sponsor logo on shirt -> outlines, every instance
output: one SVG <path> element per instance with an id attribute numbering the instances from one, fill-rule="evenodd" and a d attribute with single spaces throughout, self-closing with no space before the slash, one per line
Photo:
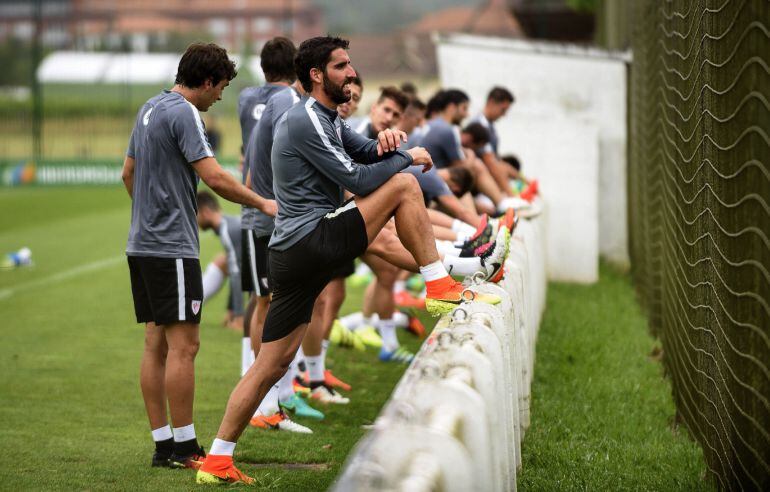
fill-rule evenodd
<path id="1" fill-rule="evenodd" d="M 143 117 L 143 125 L 146 126 L 149 124 L 149 119 L 154 107 L 150 107 L 146 112 Z"/>
<path id="2" fill-rule="evenodd" d="M 261 117 L 266 106 L 265 104 L 258 104 L 254 106 L 252 114 L 254 120 L 258 121 Z"/>
<path id="3" fill-rule="evenodd" d="M 200 310 L 201 305 L 201 301 L 199 300 L 193 300 L 192 299 L 191 304 L 192 311 L 194 315 L 197 315 Z"/>

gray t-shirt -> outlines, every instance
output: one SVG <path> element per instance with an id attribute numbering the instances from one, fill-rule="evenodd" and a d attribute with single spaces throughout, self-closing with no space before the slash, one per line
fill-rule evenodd
<path id="1" fill-rule="evenodd" d="M 268 101 L 272 96 L 281 90 L 286 88 L 286 85 L 274 84 L 267 84 L 257 87 L 248 87 L 242 90 L 239 96 L 238 105 L 238 112 L 242 135 L 243 150 L 245 156 L 252 142 L 253 131 L 262 116 Z M 242 227 L 248 229 L 254 228 L 257 210 L 246 206 L 241 206 L 241 213 Z M 245 184 L 248 170 L 248 166 L 244 165 L 242 171 L 242 183 Z"/>
<path id="2" fill-rule="evenodd" d="M 219 238 L 222 245 L 225 250 L 227 260 L 229 281 L 230 281 L 231 305 L 233 312 L 237 315 L 243 314 L 243 294 L 241 288 L 241 274 L 240 269 L 242 248 L 241 221 L 239 217 L 228 215 L 223 215 L 219 228 L 215 232 Z"/>
<path id="3" fill-rule="evenodd" d="M 205 135 L 205 128 L 198 110 L 178 92 L 164 91 L 143 105 L 138 114 L 126 155 L 135 159 L 131 224 L 126 251 L 127 255 L 176 258 L 199 258 L 196 193 L 198 178 L 190 163 L 214 155 Z"/>
<path id="4" fill-rule="evenodd" d="M 428 123 L 428 128 L 421 141 L 421 146 L 425 148 L 431 156 L 434 164 L 438 169 L 448 167 L 454 160 L 463 160 L 465 157 L 461 144 L 459 130 L 456 126 L 450 124 L 440 117 L 436 117 Z"/>
<path id="5" fill-rule="evenodd" d="M 475 151 L 476 155 L 480 157 L 487 153 L 491 153 L 497 156 L 498 154 L 498 137 L 494 125 L 485 117 L 483 113 L 480 113 L 469 122 L 471 123 L 478 122 L 487 129 L 489 134 L 489 142 L 482 148 Z"/>
<path id="6" fill-rule="evenodd" d="M 375 190 L 396 173 L 412 164 L 412 157 L 401 150 L 377 156 L 377 142 L 357 134 L 339 117 L 336 111 L 326 107 L 311 97 L 304 97 L 284 114 L 279 121 L 275 130 L 271 157 L 275 196 L 278 203 L 278 212 L 270 244 L 271 248 L 284 251 L 315 229 L 322 217 L 336 210 L 343 203 L 343 188 L 357 195 L 365 196 Z"/>
<path id="7" fill-rule="evenodd" d="M 273 143 L 273 136 L 275 125 L 287 110 L 301 99 L 294 88 L 288 87 L 273 95 L 266 104 L 260 120 L 255 127 L 250 138 L 251 144 L 245 156 L 244 166 L 249 168 L 251 175 L 251 187 L 253 191 L 263 197 L 273 199 L 274 195 L 273 188 L 273 173 L 271 163 L 271 154 Z M 274 218 L 255 209 L 254 219 L 249 228 L 255 230 L 258 237 L 271 235 L 274 228 Z"/>

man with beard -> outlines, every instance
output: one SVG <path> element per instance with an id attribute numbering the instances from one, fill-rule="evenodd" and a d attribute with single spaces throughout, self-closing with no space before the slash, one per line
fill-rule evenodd
<path id="1" fill-rule="evenodd" d="M 262 347 L 255 362 L 232 392 L 221 424 L 208 456 L 197 475 L 197 483 L 255 482 L 235 468 L 232 458 L 237 441 L 259 403 L 271 386 L 284 374 L 295 355 L 310 320 L 315 299 L 330 280 L 331 272 L 340 265 L 362 254 L 393 216 L 403 244 L 416 262 L 426 281 L 426 306 L 435 313 L 448 312 L 461 302 L 464 287 L 450 277 L 440 260 L 420 190 L 414 177 L 399 172 L 410 165 L 422 166 L 426 171 L 432 167 L 430 156 L 422 147 L 399 151 L 404 134 L 386 129 L 373 141 L 357 135 L 337 115 L 337 105 L 350 99 L 349 81 L 356 75 L 347 52 L 348 42 L 340 38 L 316 37 L 301 43 L 295 62 L 297 76 L 308 94 L 282 117 L 275 131 L 272 157 L 274 191 L 278 205 L 275 227 L 270 243 L 269 270 L 274 292 L 264 328 Z M 478 293 L 475 300 L 494 304 L 501 302 L 499 297 Z M 353 199 L 343 204 L 343 188 L 355 193 Z"/>

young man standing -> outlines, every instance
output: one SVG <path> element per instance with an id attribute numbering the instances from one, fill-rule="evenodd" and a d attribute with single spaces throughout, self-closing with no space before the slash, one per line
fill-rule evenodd
<path id="1" fill-rule="evenodd" d="M 214 44 L 192 44 L 180 59 L 174 87 L 152 98 L 140 109 L 130 139 L 122 175 L 126 189 L 132 199 L 132 215 L 126 250 L 137 322 L 145 324 L 145 342 L 140 375 L 142 394 L 156 447 L 151 465 L 197 468 L 204 454 L 197 441 L 193 423 L 194 361 L 199 345 L 199 326 L 203 293 L 199 260 L 199 244 L 196 217 L 196 190 L 199 177 L 223 198 L 275 213 L 275 202 L 263 199 L 246 188 L 220 167 L 205 136 L 205 129 L 198 111 L 204 111 L 221 98 L 223 90 L 236 75 L 235 67 L 224 49 Z M 174 427 L 168 426 L 167 409 Z"/>
<path id="2" fill-rule="evenodd" d="M 348 42 L 338 38 L 318 37 L 303 41 L 295 61 L 297 76 L 309 95 L 288 111 L 276 127 L 272 155 L 274 189 L 279 211 L 270 244 L 270 272 L 274 293 L 265 324 L 262 347 L 255 362 L 231 394 L 223 420 L 209 454 L 197 475 L 197 483 L 254 482 L 234 466 L 232 458 L 236 443 L 255 409 L 270 387 L 283 375 L 294 356 L 307 328 L 316 298 L 327 284 L 334 269 L 363 253 L 393 216 L 402 241 L 413 256 L 426 280 L 428 307 L 436 312 L 447 312 L 461 302 L 464 287 L 450 277 L 440 261 L 422 196 L 414 178 L 399 171 L 411 165 L 420 165 L 426 170 L 432 166 L 430 155 L 422 148 L 399 150 L 403 134 L 387 129 L 375 141 L 358 135 L 339 119 L 335 108 L 350 99 L 349 81 L 355 76 L 347 51 Z M 476 300 L 499 304 L 499 297 L 477 294 Z M 355 193 L 354 199 L 343 204 L 343 188 Z"/>

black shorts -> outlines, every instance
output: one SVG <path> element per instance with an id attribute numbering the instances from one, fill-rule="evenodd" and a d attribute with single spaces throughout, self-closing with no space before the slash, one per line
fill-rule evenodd
<path id="1" fill-rule="evenodd" d="M 353 259 L 343 264 L 332 272 L 331 273 L 331 279 L 346 278 L 354 274 L 356 269 L 355 260 Z"/>
<path id="2" fill-rule="evenodd" d="M 365 221 L 353 201 L 322 219 L 314 230 L 284 252 L 270 248 L 269 271 L 273 290 L 273 296 L 264 326 L 262 342 L 271 342 L 285 337 L 302 324 L 310 321 L 315 300 L 331 279 L 334 272 L 364 253 L 368 246 L 368 240 Z"/>
<path id="3" fill-rule="evenodd" d="M 202 307 L 203 291 L 201 272 L 199 260 L 191 258 L 176 259 L 171 258 L 128 256 L 128 260 L 136 318 L 138 323 L 154 322 L 157 326 L 180 322 L 200 323 Z"/>
<path id="4" fill-rule="evenodd" d="M 258 296 L 268 296 L 272 291 L 268 273 L 268 244 L 271 236 L 257 236 L 254 230 L 246 229 L 242 229 L 242 254 L 241 277 L 242 290 L 245 292 L 253 292 Z"/>

